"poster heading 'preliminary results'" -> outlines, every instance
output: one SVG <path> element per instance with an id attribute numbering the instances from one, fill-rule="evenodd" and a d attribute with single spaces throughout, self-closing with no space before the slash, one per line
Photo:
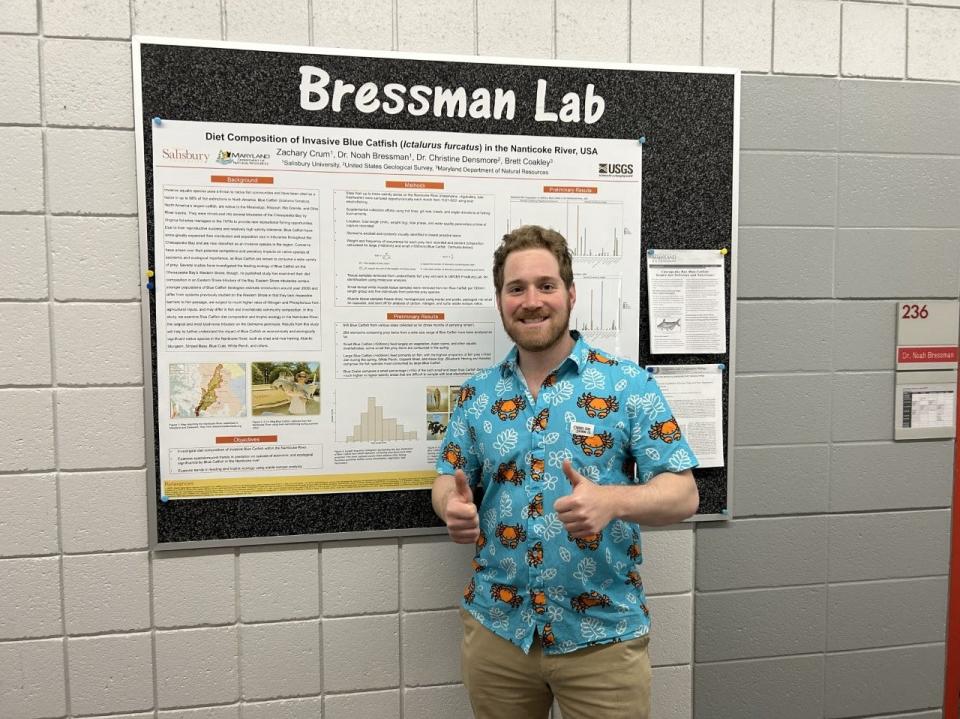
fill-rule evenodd
<path id="1" fill-rule="evenodd" d="M 442 86 L 415 85 L 408 87 L 399 83 L 388 83 L 381 88 L 376 82 L 365 82 L 358 87 L 339 78 L 333 80 L 332 88 L 330 74 L 316 66 L 304 65 L 300 67 L 300 105 L 303 110 L 320 111 L 329 108 L 334 112 L 342 112 L 345 102 L 350 103 L 360 112 L 367 114 L 379 111 L 392 116 L 405 111 L 414 116 L 428 115 L 478 119 L 513 120 L 516 112 L 516 95 L 512 89 L 476 87 L 470 94 L 464 87 L 449 88 Z M 578 92 L 568 91 L 562 96 L 559 108 L 547 109 L 548 83 L 538 78 L 534 121 L 595 124 L 603 115 L 605 108 L 604 98 L 595 92 L 595 86 L 591 83 L 587 84 L 582 99 Z"/>

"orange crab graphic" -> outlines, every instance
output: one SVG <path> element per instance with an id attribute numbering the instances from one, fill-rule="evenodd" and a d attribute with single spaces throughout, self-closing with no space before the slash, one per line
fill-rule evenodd
<path id="1" fill-rule="evenodd" d="M 518 486 L 522 484 L 525 477 L 525 471 L 518 468 L 515 461 L 512 460 L 508 463 L 501 463 L 494 477 L 494 481 L 499 484 L 510 483 Z"/>
<path id="2" fill-rule="evenodd" d="M 538 590 L 534 590 L 531 594 L 531 603 L 534 611 L 538 614 L 545 614 L 547 601 L 545 592 Z"/>
<path id="3" fill-rule="evenodd" d="M 612 435 L 608 432 L 586 436 L 582 435 L 573 435 L 572 439 L 574 444 L 581 447 L 585 455 L 599 457 L 603 455 L 606 450 L 612 447 L 614 443 Z"/>
<path id="4" fill-rule="evenodd" d="M 475 543 L 477 552 L 478 553 L 485 547 L 487 542 L 487 538 L 485 532 L 481 529 L 479 533 L 478 537 Z"/>
<path id="5" fill-rule="evenodd" d="M 531 472 L 531 479 L 538 482 L 543 480 L 545 465 L 543 458 L 531 458 L 530 464 Z"/>
<path id="6" fill-rule="evenodd" d="M 512 420 L 516 419 L 520 411 L 526 408 L 526 401 L 521 394 L 511 398 L 497 400 L 491 408 L 491 413 L 495 414 L 503 421 Z"/>
<path id="7" fill-rule="evenodd" d="M 549 417 L 549 409 L 545 408 L 534 418 L 532 426 L 532 432 L 535 433 L 545 431 L 547 428 Z"/>
<path id="8" fill-rule="evenodd" d="M 595 396 L 590 393 L 585 393 L 577 399 L 577 406 L 586 410 L 586 414 L 592 418 L 596 417 L 601 419 L 605 418 L 612 412 L 618 411 L 620 407 L 617 398 L 611 395 L 605 398 Z"/>
<path id="9" fill-rule="evenodd" d="M 464 385 L 460 387 L 456 397 L 457 406 L 463 406 L 467 401 L 475 396 L 476 391 L 474 387 L 469 385 Z"/>
<path id="10" fill-rule="evenodd" d="M 646 604 L 642 602 L 640 606 L 643 612 L 646 617 L 649 617 L 650 613 L 648 608 Z"/>
<path id="11" fill-rule="evenodd" d="M 618 360 L 595 351 L 596 350 L 591 350 L 588 354 L 588 362 L 610 365 L 618 365 Z"/>
<path id="12" fill-rule="evenodd" d="M 582 593 L 571 599 L 571 606 L 577 613 L 584 613 L 588 608 L 597 606 L 604 607 L 610 606 L 611 602 L 610 597 L 594 590 Z"/>
<path id="13" fill-rule="evenodd" d="M 529 517 L 539 517 L 543 516 L 543 493 L 541 492 L 535 495 L 527 507 L 527 513 Z"/>
<path id="14" fill-rule="evenodd" d="M 491 598 L 498 601 L 506 603 L 515 608 L 520 606 L 524 600 L 517 594 L 517 586 L 494 583 L 491 587 Z"/>
<path id="15" fill-rule="evenodd" d="M 666 443 L 672 443 L 681 439 L 681 432 L 679 426 L 674 417 L 672 417 L 662 422 L 654 423 L 648 433 L 649 437 L 655 440 L 660 439 Z"/>
<path id="16" fill-rule="evenodd" d="M 584 537 L 573 538 L 568 532 L 568 539 L 574 541 L 579 548 L 583 550 L 587 550 L 596 551 L 599 547 L 602 537 L 602 532 L 588 535 Z"/>
<path id="17" fill-rule="evenodd" d="M 482 564 L 475 558 L 473 558 L 471 563 L 474 573 L 479 572 L 486 568 L 486 566 Z"/>
<path id="18" fill-rule="evenodd" d="M 642 579 L 639 573 L 635 570 L 630 570 L 627 575 L 627 580 L 624 584 L 632 584 L 636 589 L 641 590 L 643 589 L 643 584 Z"/>
<path id="19" fill-rule="evenodd" d="M 521 541 L 526 541 L 527 536 L 526 532 L 520 524 L 510 525 L 499 523 L 496 529 L 496 535 L 504 546 L 513 549 L 517 548 Z"/>
<path id="20" fill-rule="evenodd" d="M 642 554 L 641 545 L 638 543 L 632 543 L 628 548 L 628 555 L 632 560 L 637 561 L 642 561 Z"/>
<path id="21" fill-rule="evenodd" d="M 455 443 L 452 442 L 447 444 L 442 453 L 443 459 L 458 469 L 465 467 L 466 461 L 462 454 L 461 447 Z"/>
<path id="22" fill-rule="evenodd" d="M 557 372 L 552 372 L 546 376 L 541 385 L 541 387 L 545 388 L 550 387 L 555 385 L 558 379 L 558 375 Z"/>
<path id="23" fill-rule="evenodd" d="M 556 640 L 552 630 L 552 623 L 546 623 L 543 628 L 543 632 L 541 638 L 541 643 L 543 647 L 548 647 L 553 646 L 556 642 Z"/>
<path id="24" fill-rule="evenodd" d="M 471 578 L 465 589 L 463 593 L 464 598 L 467 603 L 473 603 L 475 596 L 476 588 L 475 579 L 471 577 Z"/>
<path id="25" fill-rule="evenodd" d="M 527 551 L 526 556 L 528 565 L 533 567 L 540 566 L 543 561 L 543 547 L 541 542 L 537 542 L 532 548 Z"/>

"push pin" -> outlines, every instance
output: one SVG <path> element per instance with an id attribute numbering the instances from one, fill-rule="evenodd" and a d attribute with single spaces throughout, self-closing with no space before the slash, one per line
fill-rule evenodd
<path id="1" fill-rule="evenodd" d="M 719 251 L 721 255 L 727 255 L 729 251 L 728 248 L 721 248 Z"/>
<path id="2" fill-rule="evenodd" d="M 152 270 L 149 269 L 145 271 L 146 276 L 149 278 L 155 277 L 154 276 L 155 272 Z"/>
<path id="3" fill-rule="evenodd" d="M 727 508 L 723 508 L 720 510 L 721 514 L 726 515 L 728 514 L 728 510 Z"/>
<path id="4" fill-rule="evenodd" d="M 153 290 L 155 286 L 154 282 L 151 278 L 146 284 L 146 288 L 149 290 Z"/>
<path id="5" fill-rule="evenodd" d="M 645 136 L 640 136 L 639 140 L 638 141 L 641 145 L 645 144 L 646 140 Z"/>
<path id="6" fill-rule="evenodd" d="M 169 501 L 169 497 L 166 495 L 161 495 L 160 500 L 165 503 Z"/>
<path id="7" fill-rule="evenodd" d="M 719 363 L 717 366 L 720 371 L 724 371 L 725 369 L 726 368 L 724 363 Z"/>
<path id="8" fill-rule="evenodd" d="M 654 249 L 648 249 L 647 251 L 647 255 L 649 256 L 653 256 L 655 252 Z"/>
<path id="9" fill-rule="evenodd" d="M 153 120 L 153 125 L 157 127 L 161 126 L 162 124 L 162 119 L 159 117 L 154 117 Z"/>

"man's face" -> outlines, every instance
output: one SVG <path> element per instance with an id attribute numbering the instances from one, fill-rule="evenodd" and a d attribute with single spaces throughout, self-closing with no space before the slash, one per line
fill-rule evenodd
<path id="1" fill-rule="evenodd" d="M 558 262 L 551 252 L 541 247 L 511 252 L 505 260 L 503 287 L 497 299 L 498 306 L 505 331 L 520 349 L 531 352 L 545 351 L 553 347 L 567 335 L 571 310 L 575 302 L 575 287 L 567 290 L 560 275 Z"/>
<path id="2" fill-rule="evenodd" d="M 297 383 L 305 384 L 307 379 L 307 375 L 304 373 L 299 373 L 296 375 L 296 379 Z"/>

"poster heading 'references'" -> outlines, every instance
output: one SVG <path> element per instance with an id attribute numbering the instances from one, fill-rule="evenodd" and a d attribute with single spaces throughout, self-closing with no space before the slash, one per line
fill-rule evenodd
<path id="1" fill-rule="evenodd" d="M 328 72 L 315 66 L 303 65 L 300 69 L 300 105 L 303 110 L 341 112 L 346 104 L 365 114 L 380 112 L 393 116 L 404 112 L 413 116 L 428 115 L 478 119 L 513 120 L 517 110 L 516 93 L 511 89 L 478 87 L 469 92 L 462 86 L 452 88 L 441 86 L 413 85 L 409 87 L 401 83 L 391 82 L 380 87 L 377 83 L 368 81 L 358 86 L 338 78 L 332 80 Z M 589 125 L 597 122 L 603 115 L 605 108 L 604 98 L 595 92 L 595 85 L 587 84 L 582 98 L 578 92 L 566 92 L 562 97 L 559 106 L 548 107 L 548 85 L 545 79 L 538 79 L 533 120 L 540 122 L 584 123 Z"/>

